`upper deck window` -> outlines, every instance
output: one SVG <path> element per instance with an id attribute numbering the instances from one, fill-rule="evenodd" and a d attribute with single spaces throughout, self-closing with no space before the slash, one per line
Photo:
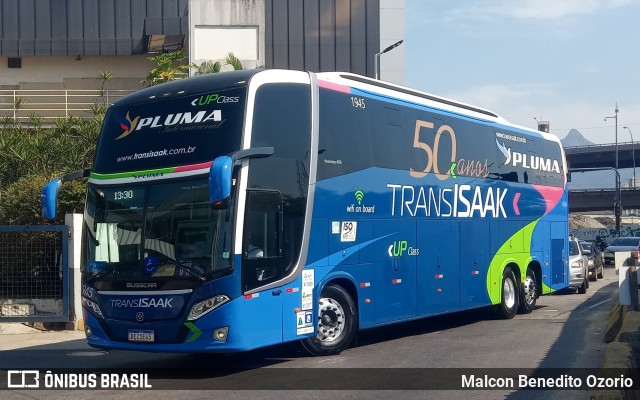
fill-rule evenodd
<path id="1" fill-rule="evenodd" d="M 131 171 L 141 171 L 209 162 L 218 156 L 231 153 L 239 149 L 240 145 L 246 100 L 246 87 L 223 90 L 218 90 L 214 88 L 195 94 L 153 101 L 129 106 L 112 107 L 107 114 L 104 121 L 93 171 L 101 174 Z"/>

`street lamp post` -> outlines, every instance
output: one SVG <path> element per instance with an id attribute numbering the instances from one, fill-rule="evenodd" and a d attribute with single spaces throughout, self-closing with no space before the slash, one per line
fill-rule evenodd
<path id="1" fill-rule="evenodd" d="M 616 102 L 615 111 L 615 116 L 605 117 L 604 120 L 611 119 L 615 119 L 615 168 L 618 169 L 618 128 L 618 115 L 619 109 L 617 104 Z"/>
<path id="2" fill-rule="evenodd" d="M 635 156 L 635 145 L 632 133 L 629 127 L 625 126 L 624 125 L 623 129 L 627 129 L 629 132 L 631 137 L 632 145 L 632 152 L 633 172 L 633 187 L 635 190 L 636 186 L 636 175 Z"/>
<path id="3" fill-rule="evenodd" d="M 616 180 L 616 184 L 615 197 L 616 197 L 614 205 L 616 226 L 616 230 L 619 236 L 621 220 L 621 202 L 620 183 L 619 178 Z M 605 117 L 604 120 L 611 119 L 615 119 L 615 169 L 617 172 L 619 163 L 618 150 L 618 116 L 619 108 L 616 102 L 615 111 L 615 116 Z"/>
<path id="4" fill-rule="evenodd" d="M 380 55 L 388 52 L 397 47 L 404 42 L 402 41 L 404 40 L 399 40 L 399 41 L 389 46 L 380 52 L 375 54 L 374 63 L 374 67 L 375 79 L 379 79 L 380 77 L 379 69 L 380 59 Z"/>

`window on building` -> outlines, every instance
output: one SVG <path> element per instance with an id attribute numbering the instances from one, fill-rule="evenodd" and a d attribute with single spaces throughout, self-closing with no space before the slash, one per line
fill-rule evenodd
<path id="1" fill-rule="evenodd" d="M 10 57 L 8 58 L 8 62 L 7 64 L 8 68 L 21 68 L 22 64 L 22 61 L 20 57 Z"/>

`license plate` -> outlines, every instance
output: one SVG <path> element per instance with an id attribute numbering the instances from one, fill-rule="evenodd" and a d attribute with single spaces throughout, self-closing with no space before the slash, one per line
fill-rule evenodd
<path id="1" fill-rule="evenodd" d="M 128 333 L 128 340 L 134 342 L 154 342 L 154 331 L 152 330 L 129 330 Z"/>

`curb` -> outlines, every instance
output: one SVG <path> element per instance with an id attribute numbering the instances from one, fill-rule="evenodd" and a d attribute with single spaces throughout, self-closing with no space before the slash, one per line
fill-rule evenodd
<path id="1" fill-rule="evenodd" d="M 601 367 L 601 376 L 605 377 L 611 374 L 611 370 L 615 370 L 618 373 L 622 373 L 626 376 L 631 377 L 635 375 L 636 361 L 636 357 L 640 357 L 640 311 L 630 310 L 629 306 L 620 305 L 618 300 L 612 308 L 604 337 L 604 342 L 608 344 L 606 350 L 605 359 Z M 602 400 L 627 399 L 640 400 L 640 390 L 626 389 L 621 389 L 617 390 L 590 390 L 590 400 Z M 633 383 L 637 386 L 637 381 Z"/>

